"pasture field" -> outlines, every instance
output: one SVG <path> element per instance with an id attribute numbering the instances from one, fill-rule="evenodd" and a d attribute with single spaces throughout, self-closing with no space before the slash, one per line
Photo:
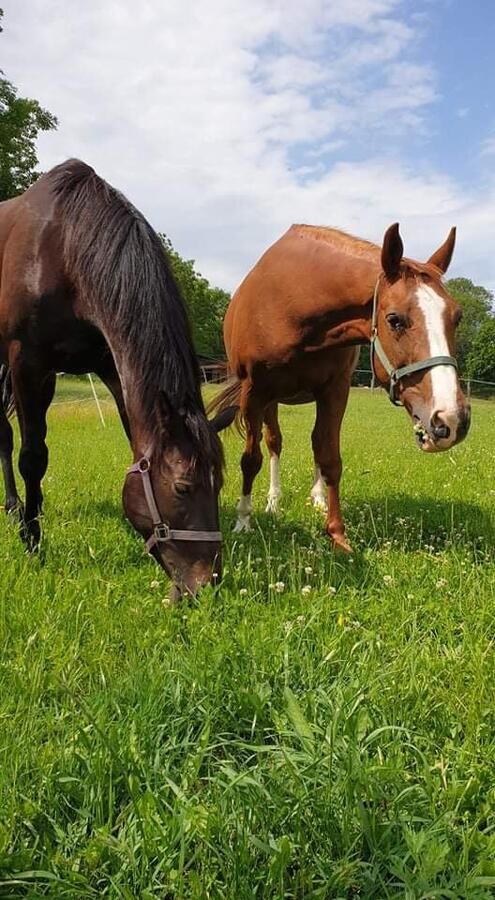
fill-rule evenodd
<path id="1" fill-rule="evenodd" d="M 255 484 L 256 523 L 252 534 L 231 535 L 240 483 L 238 464 L 241 442 L 234 432 L 225 437 L 227 472 L 221 510 L 226 542 L 224 586 L 174 608 L 165 605 L 167 579 L 144 554 L 142 543 L 121 518 L 120 492 L 129 451 L 115 412 L 106 403 L 107 428 L 102 428 L 84 382 L 63 381 L 49 417 L 50 466 L 45 482 L 45 540 L 41 559 L 26 558 L 12 524 L 1 518 L 0 623 L 0 897 L 231 900 L 281 898 L 459 898 L 487 900 L 495 895 L 495 403 L 474 401 L 472 431 L 466 442 L 451 453 L 425 457 L 416 449 L 406 413 L 392 408 L 383 392 L 353 391 L 344 427 L 343 507 L 354 551 L 351 557 L 334 556 L 321 532 L 322 517 L 307 504 L 312 472 L 310 449 L 311 407 L 283 408 L 283 509 L 275 520 L 264 513 L 268 466 Z"/>

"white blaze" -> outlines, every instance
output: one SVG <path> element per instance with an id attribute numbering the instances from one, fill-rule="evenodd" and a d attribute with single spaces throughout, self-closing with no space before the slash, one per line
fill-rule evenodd
<path id="1" fill-rule="evenodd" d="M 424 317 L 429 346 L 425 353 L 425 357 L 446 356 L 451 355 L 447 340 L 444 315 L 445 309 L 445 301 L 433 288 L 423 283 L 417 288 L 416 295 L 419 307 Z M 432 386 L 432 412 L 457 410 L 457 379 L 455 367 L 447 365 L 436 365 L 429 370 Z"/>

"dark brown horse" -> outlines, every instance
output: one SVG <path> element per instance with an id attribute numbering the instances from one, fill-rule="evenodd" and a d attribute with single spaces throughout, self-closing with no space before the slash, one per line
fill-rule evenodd
<path id="1" fill-rule="evenodd" d="M 0 407 L 0 454 L 6 486 L 6 510 L 19 510 L 22 536 L 29 549 L 35 549 L 40 541 L 41 481 L 47 468 L 46 413 L 54 394 L 57 370 L 71 373 L 96 372 L 112 392 L 133 451 L 134 462 L 125 479 L 122 502 L 128 519 L 147 542 L 148 548 L 179 586 L 191 590 L 208 581 L 219 565 L 218 495 L 222 479 L 222 451 L 215 429 L 206 419 L 200 391 L 200 378 L 184 306 L 169 268 L 160 241 L 146 220 L 128 201 L 84 163 L 72 159 L 47 173 L 22 195 L 0 205 L 0 356 L 3 363 L 3 403 Z M 25 506 L 19 502 L 12 465 L 13 435 L 6 413 L 13 396 L 18 417 L 22 443 L 18 465 L 25 484 Z"/>
<path id="2" fill-rule="evenodd" d="M 249 528 L 252 484 L 263 462 L 260 446 L 263 422 L 271 460 L 271 480 L 268 509 L 275 509 L 280 491 L 279 470 L 282 437 L 278 423 L 277 404 L 316 401 L 316 420 L 312 436 L 316 475 L 312 496 L 316 505 L 323 505 L 321 476 L 325 481 L 328 503 L 326 530 L 335 545 L 349 551 L 340 508 L 339 485 L 341 475 L 340 430 L 357 356 L 356 345 L 371 341 L 373 362 L 378 382 L 388 387 L 392 401 L 404 405 L 411 416 L 419 446 L 426 452 L 448 449 L 466 436 L 471 413 L 459 385 L 454 356 L 455 331 L 462 311 L 450 296 L 440 280 L 451 260 L 455 241 L 455 229 L 425 264 L 404 258 L 398 225 L 392 225 L 386 232 L 382 248 L 334 229 L 295 225 L 263 255 L 233 296 L 224 321 L 224 336 L 229 362 L 236 379 L 210 404 L 210 411 L 225 411 L 233 406 L 239 408 L 246 431 L 246 446 L 241 462 L 243 481 L 236 531 Z"/>

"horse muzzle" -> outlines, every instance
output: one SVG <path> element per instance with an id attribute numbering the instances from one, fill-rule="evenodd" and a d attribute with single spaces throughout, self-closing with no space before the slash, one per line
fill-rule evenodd
<path id="1" fill-rule="evenodd" d="M 447 410 L 436 410 L 429 418 L 427 425 L 419 416 L 412 414 L 415 421 L 414 430 L 418 446 L 424 452 L 439 452 L 447 450 L 459 443 L 465 438 L 469 430 L 471 418 L 470 406 L 466 404 L 455 409 Z"/>

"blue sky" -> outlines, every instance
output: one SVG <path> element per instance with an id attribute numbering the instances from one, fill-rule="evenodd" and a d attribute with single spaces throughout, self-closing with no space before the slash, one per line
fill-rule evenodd
<path id="1" fill-rule="evenodd" d="M 444 167 L 448 173 L 467 183 L 474 181 L 484 172 L 490 177 L 494 164 L 479 154 L 483 143 L 495 134 L 495 112 L 493 87 L 495 79 L 494 37 L 495 33 L 495 4 L 487 0 L 468 2 L 461 0 L 445 0 L 445 2 L 425 4 L 428 17 L 424 25 L 424 57 L 432 60 L 435 69 L 439 99 L 432 106 L 429 112 L 430 137 L 426 149 L 427 157 L 435 167 Z"/>
<path id="2" fill-rule="evenodd" d="M 196 259 L 199 269 L 212 281 L 233 290 L 257 258 L 294 220 L 333 225 L 379 242 L 388 224 L 400 220 L 407 255 L 423 259 L 441 243 L 452 224 L 458 225 L 458 243 L 451 274 L 462 274 L 495 289 L 495 114 L 493 106 L 495 3 L 487 0 L 269 0 L 198 0 L 187 6 L 180 0 L 143 0 L 138 4 L 121 0 L 5 0 L 5 30 L 2 36 L 2 67 L 25 94 L 34 95 L 60 118 L 59 130 L 40 139 L 41 164 L 46 168 L 72 155 L 82 157 L 131 198 L 159 230 L 167 232 L 182 255 Z"/>
<path id="3" fill-rule="evenodd" d="M 370 124 L 356 141 L 351 134 L 345 144 L 332 149 L 323 157 L 330 164 L 342 158 L 355 161 L 366 160 L 370 154 L 379 154 L 425 170 L 437 168 L 467 184 L 492 173 L 493 161 L 480 151 L 484 143 L 495 136 L 495 111 L 494 96 L 495 74 L 495 3 L 483 0 L 472 3 L 461 0 L 440 0 L 433 2 L 409 2 L 395 5 L 403 11 L 396 20 L 414 29 L 415 41 L 400 56 L 400 61 L 419 66 L 418 78 L 425 75 L 430 94 L 419 106 L 421 114 L 417 129 L 399 128 L 395 135 L 392 127 L 384 132 Z M 345 27 L 336 34 L 330 32 L 320 53 L 329 58 L 339 54 L 339 45 L 345 52 L 360 35 L 351 27 Z M 384 84 L 384 74 L 379 67 L 371 65 L 364 70 L 364 84 L 368 90 Z M 312 142 L 307 148 L 298 146 L 293 150 L 292 161 L 295 166 L 304 164 L 307 152 L 310 159 L 315 146 Z M 345 97 L 346 86 L 344 78 L 340 89 Z"/>

